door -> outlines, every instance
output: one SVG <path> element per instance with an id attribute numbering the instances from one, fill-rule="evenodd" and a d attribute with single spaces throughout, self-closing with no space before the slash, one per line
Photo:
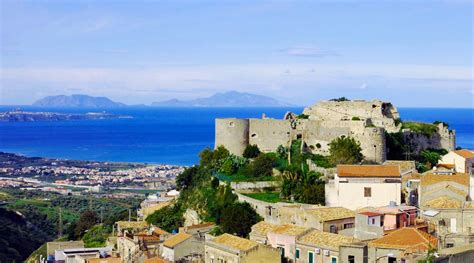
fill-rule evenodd
<path id="1" fill-rule="evenodd" d="M 314 253 L 312 252 L 308 252 L 308 263 L 314 263 Z"/>

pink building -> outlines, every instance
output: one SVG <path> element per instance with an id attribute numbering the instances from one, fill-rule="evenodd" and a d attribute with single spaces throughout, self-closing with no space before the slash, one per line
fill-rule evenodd
<path id="1" fill-rule="evenodd" d="M 413 206 L 405 206 L 386 206 L 377 208 L 377 212 L 384 214 L 383 221 L 383 228 L 385 231 L 398 229 L 403 227 L 414 226 L 417 216 L 417 208 Z"/>

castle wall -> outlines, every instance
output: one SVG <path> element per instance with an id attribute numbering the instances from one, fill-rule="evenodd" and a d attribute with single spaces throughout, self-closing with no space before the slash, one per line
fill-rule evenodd
<path id="1" fill-rule="evenodd" d="M 266 152 L 276 151 L 279 145 L 288 146 L 290 142 L 294 135 L 294 131 L 291 127 L 291 122 L 288 120 L 266 119 L 249 119 L 249 143 L 252 145 L 257 145 L 261 151 Z"/>
<path id="2" fill-rule="evenodd" d="M 236 155 L 242 155 L 246 147 L 249 143 L 249 119 L 226 118 L 224 119 L 215 119 L 215 146 L 216 148 L 221 145 L 225 146 L 230 152 Z"/>

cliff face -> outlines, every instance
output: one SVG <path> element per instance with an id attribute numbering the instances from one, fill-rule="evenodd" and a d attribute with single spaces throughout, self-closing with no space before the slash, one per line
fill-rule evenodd
<path id="1" fill-rule="evenodd" d="M 402 131 L 404 140 L 407 145 L 409 145 L 412 152 L 417 154 L 424 150 L 429 149 L 445 149 L 449 151 L 455 150 L 456 146 L 455 135 L 455 131 L 450 129 L 441 123 L 437 125 L 437 131 L 430 135 L 422 133 L 412 131 L 407 129 Z"/>

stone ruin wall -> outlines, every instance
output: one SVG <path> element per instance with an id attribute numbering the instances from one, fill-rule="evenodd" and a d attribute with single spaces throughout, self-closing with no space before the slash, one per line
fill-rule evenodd
<path id="1" fill-rule="evenodd" d="M 329 143 L 334 139 L 342 135 L 354 137 L 361 143 L 362 151 L 367 160 L 381 162 L 385 161 L 385 141 L 383 129 L 379 128 L 366 128 L 366 121 L 328 121 L 302 120 L 293 120 L 297 123 L 292 125 L 292 120 L 262 119 L 216 119 L 216 147 L 223 144 L 232 154 L 241 155 L 248 144 L 256 145 L 264 152 L 274 152 L 281 145 L 288 147 L 292 140 L 300 138 L 305 143 L 307 148 L 310 152 L 325 155 L 329 155 Z M 319 143 L 320 148 L 316 147 Z"/>
<path id="2" fill-rule="evenodd" d="M 331 101 L 321 101 L 310 107 L 305 108 L 303 112 L 304 114 L 309 115 L 309 119 L 320 120 L 346 121 L 356 117 L 362 120 L 369 120 L 371 125 L 384 128 L 389 132 L 395 132 L 399 130 L 399 126 L 395 124 L 395 120 L 400 118 L 398 111 L 391 103 L 382 102 L 377 100 L 370 101 L 353 100 L 355 101 L 345 101 L 341 102 Z"/>
<path id="3" fill-rule="evenodd" d="M 288 113 L 283 120 L 266 118 L 260 119 L 240 119 L 234 118 L 216 119 L 215 136 L 215 146 L 223 145 L 232 153 L 238 155 L 242 154 L 247 145 L 255 144 L 264 152 L 276 151 L 279 145 L 288 147 L 292 140 L 300 138 L 306 145 L 308 150 L 316 154 L 329 155 L 329 143 L 334 139 L 343 135 L 354 137 L 361 143 L 362 152 L 366 159 L 370 161 L 383 162 L 386 158 L 386 152 L 385 131 L 392 132 L 399 132 L 400 126 L 395 126 L 395 119 L 400 117 L 396 108 L 390 103 L 385 103 L 378 101 L 367 102 L 363 101 L 348 101 L 344 102 L 322 101 L 313 106 L 306 108 L 303 113 L 309 115 L 309 119 L 297 119 L 295 114 Z M 455 132 L 440 124 L 438 132 L 429 137 L 403 130 L 406 141 L 410 143 L 416 152 L 429 148 L 455 150 Z M 352 120 L 352 117 L 359 117 L 361 120 Z"/>

